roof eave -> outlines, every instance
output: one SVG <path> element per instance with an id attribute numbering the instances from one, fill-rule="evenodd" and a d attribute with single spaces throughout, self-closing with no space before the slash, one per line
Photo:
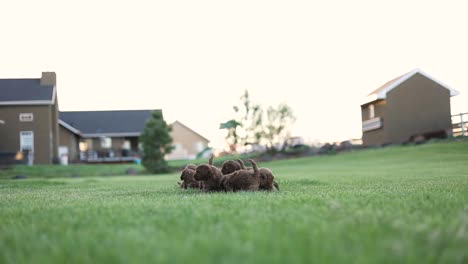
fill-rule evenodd
<path id="1" fill-rule="evenodd" d="M 6 101 L 0 102 L 0 105 L 51 105 L 55 103 L 51 100 L 31 100 L 29 101 Z"/>
<path id="2" fill-rule="evenodd" d="M 372 94 L 370 95 L 365 98 L 364 99 L 361 103 L 361 106 L 371 103 L 376 101 L 385 99 L 385 97 L 380 96 L 377 94 Z"/>
<path id="3" fill-rule="evenodd" d="M 91 138 L 110 137 L 137 137 L 141 135 L 141 132 L 124 132 L 120 133 L 84 133 L 83 132 L 82 137 L 87 138 Z"/>
<path id="4" fill-rule="evenodd" d="M 58 123 L 61 125 L 65 128 L 72 132 L 73 133 L 77 135 L 80 135 L 81 137 L 82 134 L 79 130 L 73 127 L 67 123 L 62 120 L 61 121 L 59 118 Z"/>
<path id="5" fill-rule="evenodd" d="M 450 91 L 450 97 L 458 95 L 459 93 L 458 91 L 454 89 L 442 82 L 436 79 L 418 68 L 417 68 L 402 76 L 398 79 L 396 80 L 387 87 L 381 91 L 368 95 L 363 101 L 361 105 L 364 105 L 380 99 L 386 99 L 386 94 L 390 91 L 392 90 L 418 73 L 429 79 Z"/>

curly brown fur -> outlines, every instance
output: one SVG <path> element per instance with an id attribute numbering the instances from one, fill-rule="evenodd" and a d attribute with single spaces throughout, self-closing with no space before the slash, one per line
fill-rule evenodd
<path id="1" fill-rule="evenodd" d="M 253 170 L 239 170 L 227 175 L 224 175 L 221 181 L 221 184 L 225 190 L 230 192 L 243 191 L 254 191 L 259 190 L 260 180 L 260 174 L 256 164 L 253 160 L 248 160 L 252 163 Z"/>
<path id="2" fill-rule="evenodd" d="M 182 183 L 180 183 L 180 188 L 183 189 L 193 188 L 194 189 L 199 189 L 200 187 L 200 183 L 195 180 L 194 177 L 196 171 L 192 169 L 185 167 L 187 168 L 182 171 L 180 178 L 182 181 Z"/>
<path id="3" fill-rule="evenodd" d="M 206 164 L 202 164 L 197 167 L 194 177 L 194 179 L 200 182 L 201 183 L 201 187 L 200 189 L 206 192 L 215 191 L 221 191 L 223 190 L 220 184 L 221 180 L 222 176 L 223 177 L 221 172 L 219 169 L 212 165 Z M 209 162 L 212 162 L 211 158 Z"/>
<path id="4" fill-rule="evenodd" d="M 236 171 L 241 170 L 241 165 L 237 162 L 239 161 L 233 160 L 228 160 L 224 162 L 221 169 L 222 174 L 225 175 L 230 174 Z"/>
<path id="5" fill-rule="evenodd" d="M 241 169 L 245 170 L 246 168 L 244 162 L 240 159 L 236 159 L 237 163 L 239 163 Z"/>
<path id="6" fill-rule="evenodd" d="M 184 169 L 189 169 L 196 170 L 197 166 L 194 164 L 187 164 Z"/>
<path id="7" fill-rule="evenodd" d="M 274 186 L 278 190 L 279 190 L 279 186 L 277 182 L 275 180 L 274 182 L 274 177 L 272 171 L 267 168 L 260 168 L 259 170 L 260 178 L 260 182 L 259 189 L 262 190 L 272 191 Z M 239 159 L 235 160 L 239 163 L 242 169 L 246 169 L 245 165 L 241 159 Z"/>

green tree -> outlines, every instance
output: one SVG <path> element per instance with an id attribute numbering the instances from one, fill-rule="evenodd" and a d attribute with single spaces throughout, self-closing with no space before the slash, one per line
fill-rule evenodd
<path id="1" fill-rule="evenodd" d="M 140 141 L 142 144 L 141 155 L 142 153 L 142 163 L 146 170 L 152 173 L 163 173 L 168 171 L 169 169 L 168 165 L 164 158 L 168 154 L 173 150 L 172 141 L 173 141 L 169 133 L 170 133 L 172 129 L 163 119 L 162 111 L 156 110 L 152 112 L 150 119 L 146 122 L 144 130 L 140 137 Z"/>
<path id="2" fill-rule="evenodd" d="M 231 152 L 235 152 L 239 146 L 246 146 L 252 144 L 258 144 L 260 139 L 261 131 L 262 113 L 262 109 L 260 105 L 252 102 L 249 94 L 246 89 L 240 99 L 240 106 L 234 106 L 233 109 L 235 112 L 235 118 L 220 124 L 220 129 L 226 129 L 228 132 L 226 136 L 226 141 L 230 147 Z"/>
<path id="3" fill-rule="evenodd" d="M 234 106 L 235 118 L 221 124 L 219 129 L 226 129 L 228 132 L 226 136 L 226 141 L 230 147 L 231 151 L 235 152 L 238 146 L 244 146 L 256 144 L 262 144 L 266 146 L 268 152 L 274 153 L 278 151 L 277 147 L 284 144 L 290 135 L 289 134 L 290 128 L 296 120 L 292 108 L 284 103 L 275 107 L 269 106 L 265 112 L 260 105 L 252 101 L 247 90 L 240 98 L 240 106 Z"/>
<path id="4" fill-rule="evenodd" d="M 285 145 L 286 140 L 290 137 L 290 133 L 289 129 L 293 124 L 296 120 L 296 118 L 291 107 L 284 103 L 282 103 L 275 108 L 270 106 L 266 113 L 266 120 L 263 125 L 262 133 L 261 138 L 265 143 L 268 152 L 274 153 L 278 151 L 277 146 Z"/>

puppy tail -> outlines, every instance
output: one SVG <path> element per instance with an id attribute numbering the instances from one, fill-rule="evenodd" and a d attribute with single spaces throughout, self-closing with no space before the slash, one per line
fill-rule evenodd
<path id="1" fill-rule="evenodd" d="M 211 154 L 210 158 L 209 159 L 209 163 L 207 164 L 212 165 L 213 165 L 214 154 Z"/>
<path id="2" fill-rule="evenodd" d="M 280 189 L 278 183 L 275 181 L 273 181 L 273 184 L 275 188 L 279 191 Z"/>
<path id="3" fill-rule="evenodd" d="M 246 168 L 244 162 L 240 159 L 236 159 L 236 160 L 239 164 L 241 167 L 241 169 L 245 170 Z"/>
<path id="4" fill-rule="evenodd" d="M 226 177 L 222 177 L 220 181 L 220 184 L 221 188 L 225 190 L 226 192 L 225 180 L 226 182 Z"/>
<path id="5" fill-rule="evenodd" d="M 249 161 L 252 165 L 252 167 L 254 171 L 256 177 L 259 177 L 260 176 L 259 171 L 257 167 L 257 166 L 256 162 L 252 159 L 249 159 Z"/>

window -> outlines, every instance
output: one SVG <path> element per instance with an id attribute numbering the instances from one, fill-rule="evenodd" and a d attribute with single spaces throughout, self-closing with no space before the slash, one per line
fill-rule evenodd
<path id="1" fill-rule="evenodd" d="M 196 142 L 194 145 L 195 150 L 196 152 L 200 152 L 204 149 L 204 145 L 203 142 Z"/>
<path id="2" fill-rule="evenodd" d="M 23 151 L 31 151 L 31 153 L 34 149 L 34 135 L 33 131 L 20 131 L 20 150 Z"/>
<path id="3" fill-rule="evenodd" d="M 131 148 L 131 144 L 130 140 L 125 140 L 123 144 L 122 145 L 122 149 L 130 150 Z"/>
<path id="4" fill-rule="evenodd" d="M 82 153 L 83 152 L 88 150 L 88 144 L 85 142 L 79 142 L 79 149 Z"/>
<path id="5" fill-rule="evenodd" d="M 32 122 L 34 118 L 33 117 L 33 113 L 20 113 L 19 118 L 20 122 Z"/>
<path id="6" fill-rule="evenodd" d="M 101 147 L 104 148 L 111 148 L 112 142 L 111 138 L 109 137 L 101 137 L 100 139 Z"/>
<path id="7" fill-rule="evenodd" d="M 371 119 L 375 117 L 375 113 L 374 106 L 375 105 L 371 104 L 369 106 L 369 119 Z"/>

